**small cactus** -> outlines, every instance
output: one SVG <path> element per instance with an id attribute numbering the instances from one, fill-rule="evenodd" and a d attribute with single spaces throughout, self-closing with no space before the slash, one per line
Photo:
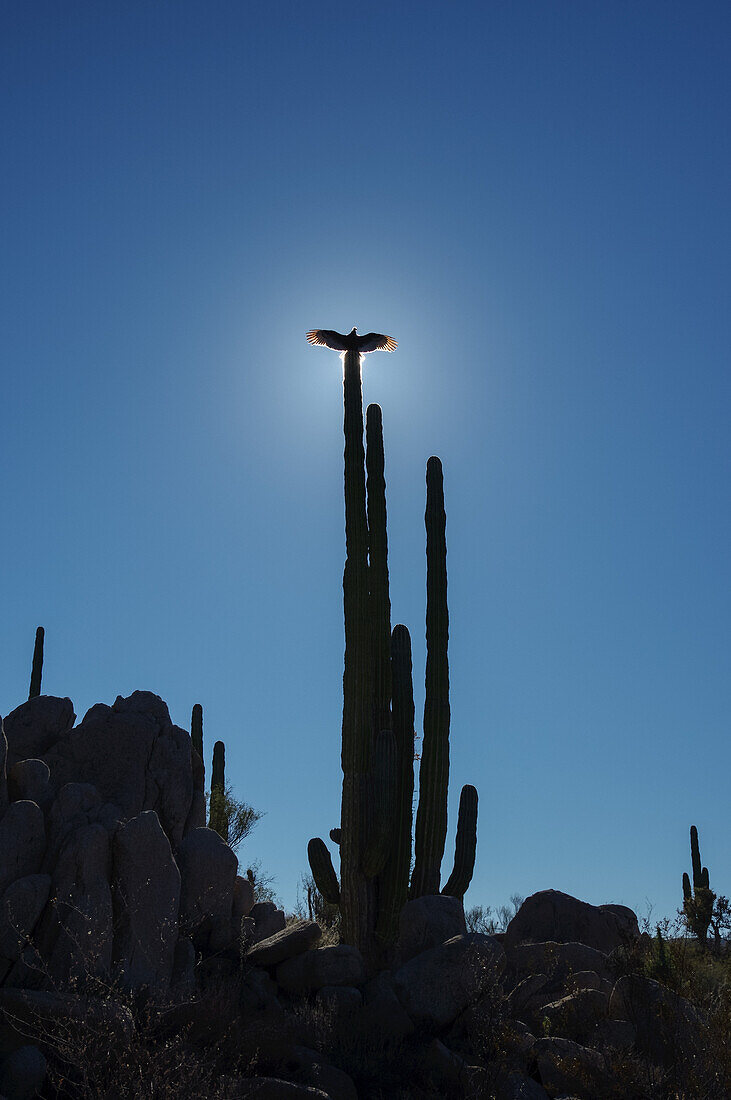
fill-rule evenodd
<path id="1" fill-rule="evenodd" d="M 43 627 L 39 626 L 36 631 L 31 675 L 29 693 L 28 699 L 41 695 L 41 688 L 43 661 L 44 639 L 45 632 Z"/>
<path id="2" fill-rule="evenodd" d="M 708 869 L 702 866 L 699 848 L 697 828 L 693 825 L 690 830 L 693 884 L 691 890 L 691 882 L 687 873 L 683 873 L 682 882 L 684 899 L 683 908 L 689 927 L 704 948 L 706 944 L 708 928 L 711 922 L 716 895 L 710 888 Z"/>

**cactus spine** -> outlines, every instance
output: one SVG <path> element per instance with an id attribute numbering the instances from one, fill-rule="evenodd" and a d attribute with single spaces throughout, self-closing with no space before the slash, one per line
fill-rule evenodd
<path id="1" fill-rule="evenodd" d="M 708 928 L 711 922 L 716 895 L 710 888 L 708 869 L 702 866 L 699 848 L 697 828 L 693 825 L 690 829 L 690 836 L 693 884 L 693 890 L 688 874 L 684 872 L 682 880 L 684 899 L 683 907 L 689 927 L 702 945 L 706 945 Z"/>
<path id="2" fill-rule="evenodd" d="M 212 769 L 209 817 L 209 823 L 208 827 L 217 831 L 224 841 L 228 841 L 228 820 L 226 808 L 225 789 L 225 747 L 223 741 L 217 741 L 214 746 Z"/>
<path id="3" fill-rule="evenodd" d="M 30 699 L 40 695 L 41 691 L 42 672 L 43 662 L 44 638 L 45 631 L 43 627 L 39 626 L 36 631 L 30 683 L 29 694 L 28 698 Z"/>
<path id="4" fill-rule="evenodd" d="M 340 827 L 329 833 L 340 849 L 340 886 L 324 843 L 316 837 L 308 845 L 309 862 L 316 885 L 327 902 L 339 895 L 342 941 L 358 947 L 372 968 L 383 962 L 396 939 L 400 911 L 409 896 L 414 780 L 414 709 L 410 636 L 405 626 L 397 626 L 391 635 L 382 418 L 379 406 L 368 406 L 366 421 L 366 452 L 363 446 L 362 387 L 358 352 L 344 353 L 344 398 L 346 561 L 343 580 L 345 635 L 342 743 L 343 790 Z M 448 628 L 445 517 L 441 461 L 433 456 L 427 464 L 427 654 L 424 740 L 416 834 L 416 863 L 410 894 L 438 893 L 447 822 L 447 794 L 449 763 L 449 719 Z M 461 897 L 467 889 L 473 871 L 476 842 L 477 793 L 472 786 L 462 791 L 454 869 L 445 889 Z"/>

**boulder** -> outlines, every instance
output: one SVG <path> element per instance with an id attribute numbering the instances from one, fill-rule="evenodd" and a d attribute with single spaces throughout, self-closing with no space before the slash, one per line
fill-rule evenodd
<path id="1" fill-rule="evenodd" d="M 322 987 L 317 991 L 316 1000 L 325 1009 L 339 1015 L 345 1015 L 353 1012 L 362 1007 L 363 997 L 361 991 L 357 987 L 345 985 L 335 986 L 327 985 Z"/>
<path id="2" fill-rule="evenodd" d="M 20 801 L 8 804 L 0 822 L 0 896 L 2 896 L 9 885 L 18 878 L 35 874 L 40 871 L 45 849 L 45 829 L 43 813 L 35 802 L 27 801 Z"/>
<path id="3" fill-rule="evenodd" d="M 112 887 L 115 926 L 114 937 L 114 969 L 123 989 L 135 989 L 145 986 L 158 993 L 166 993 L 171 985 L 178 934 L 178 917 L 180 904 L 181 876 L 172 854 L 171 846 L 155 811 L 144 811 L 119 827 L 115 834 L 112 847 L 113 868 Z"/>
<path id="4" fill-rule="evenodd" d="M 654 980 L 635 975 L 626 975 L 618 980 L 612 992 L 609 1007 L 609 1017 L 613 1020 L 629 1021 L 635 1030 L 635 1049 L 660 1065 L 671 1066 L 679 1055 L 689 1058 L 702 1049 L 704 1044 L 704 1020 L 696 1008 L 687 1000 Z"/>
<path id="5" fill-rule="evenodd" d="M 556 890 L 543 890 L 528 897 L 508 925 L 504 942 L 506 950 L 518 944 L 552 941 L 561 942 L 577 942 L 607 953 L 633 939 L 640 938 L 636 915 L 627 907 L 614 905 L 594 906 Z"/>
<path id="6" fill-rule="evenodd" d="M 30 1100 L 40 1092 L 46 1075 L 46 1059 L 39 1049 L 32 1045 L 23 1045 L 5 1057 L 0 1070 L 0 1089 L 8 1100 Z"/>
<path id="7" fill-rule="evenodd" d="M 242 918 L 249 916 L 254 906 L 254 888 L 251 882 L 247 879 L 237 874 L 234 886 L 232 915 L 234 921 L 240 924 Z"/>
<path id="8" fill-rule="evenodd" d="M 609 978 L 611 973 L 607 956 L 595 949 L 579 943 L 559 943 L 550 940 L 549 942 L 517 945 L 506 950 L 507 964 L 506 979 L 516 984 L 528 976 L 538 973 L 547 974 L 552 988 L 558 992 L 572 975 L 590 970 L 596 973 L 602 978 Z"/>
<path id="9" fill-rule="evenodd" d="M 505 1003 L 507 1015 L 514 1019 L 524 1020 L 526 1016 L 531 1017 L 535 1009 L 547 1002 L 544 995 L 550 984 L 548 976 L 542 973 L 536 973 L 525 978 L 514 987 L 508 995 Z"/>
<path id="10" fill-rule="evenodd" d="M 489 990 L 497 987 L 505 962 L 502 946 L 492 937 L 476 933 L 469 933 L 451 939 L 441 945 L 420 954 L 402 966 L 394 975 L 394 987 L 399 1000 L 415 1024 L 429 1028 L 447 1027 L 468 1006 Z"/>
<path id="11" fill-rule="evenodd" d="M 56 979 L 83 981 L 91 976 L 107 977 L 111 968 L 113 915 L 110 883 L 111 863 L 110 836 L 100 823 L 84 825 L 70 834 L 61 846 L 52 875 L 52 898 L 54 905 L 49 917 L 48 935 L 42 938 L 41 954 L 48 960 L 50 970 Z"/>
<path id="12" fill-rule="evenodd" d="M 244 1100 L 329 1100 L 328 1094 L 320 1089 L 276 1078 L 262 1077 L 253 1077 L 240 1080 L 237 1085 L 236 1096 Z"/>
<path id="13" fill-rule="evenodd" d="M 407 902 L 402 908 L 399 920 L 399 932 L 397 944 L 397 954 L 401 965 L 424 951 L 437 946 L 449 939 L 467 932 L 463 906 L 461 900 L 443 895 L 426 895 Z"/>
<path id="14" fill-rule="evenodd" d="M 607 983 L 601 979 L 595 971 L 587 970 L 586 971 L 570 972 L 567 977 L 566 982 L 567 991 L 572 992 L 584 989 L 604 989 Z M 604 991 L 611 992 L 611 984 Z"/>
<path id="15" fill-rule="evenodd" d="M 569 1040 L 561 1038 L 542 1038 L 536 1040 L 531 1051 L 536 1063 L 541 1083 L 550 1096 L 570 1095 L 580 1100 L 595 1100 L 607 1094 L 611 1086 L 603 1056 L 599 1053 Z"/>
<path id="16" fill-rule="evenodd" d="M 606 1019 L 597 1023 L 586 1044 L 601 1051 L 606 1050 L 627 1053 L 631 1051 L 635 1043 L 636 1033 L 634 1026 L 628 1021 L 622 1020 Z"/>
<path id="17" fill-rule="evenodd" d="M 34 802 L 43 809 L 47 807 L 53 798 L 53 790 L 50 783 L 50 771 L 47 764 L 43 760 L 37 759 L 24 759 L 13 765 L 8 774 L 8 790 L 9 798 L 13 801 L 28 800 Z"/>
<path id="18" fill-rule="evenodd" d="M 347 986 L 357 985 L 365 980 L 363 959 L 357 948 L 344 944 L 339 944 L 307 951 L 281 963 L 276 969 L 276 980 L 279 986 L 288 993 L 305 993 L 317 991 L 324 986 Z"/>
<path id="19" fill-rule="evenodd" d="M 176 943 L 173 960 L 173 968 L 171 982 L 171 989 L 179 997 L 192 996 L 195 989 L 195 974 L 196 952 L 191 939 L 184 936 L 179 936 Z"/>
<path id="20" fill-rule="evenodd" d="M 498 1075 L 495 1085 L 495 1100 L 549 1100 L 548 1094 L 542 1086 L 532 1078 L 519 1071 L 509 1071 Z M 570 1100 L 570 1098 L 562 1098 L 562 1100 Z"/>
<path id="21" fill-rule="evenodd" d="M 7 785 L 7 761 L 8 749 L 7 740 L 4 733 L 2 719 L 0 719 L 0 816 L 3 815 L 7 807 L 9 799 Z"/>
<path id="22" fill-rule="evenodd" d="M 562 1037 L 579 1043 L 586 1044 L 596 1025 L 608 1017 L 609 996 L 605 993 L 595 989 L 586 989 L 571 993 L 560 999 L 545 1005 L 539 1010 L 548 1034 Z"/>
<path id="23" fill-rule="evenodd" d="M 16 880 L 5 891 L 0 904 L 0 956 L 11 963 L 17 961 L 28 939 L 32 934 L 48 899 L 51 885 L 50 875 L 36 874 Z"/>
<path id="24" fill-rule="evenodd" d="M 192 934 L 195 942 L 196 937 L 207 934 L 217 919 L 228 922 L 232 919 L 233 898 L 238 862 L 235 855 L 215 831 L 207 828 L 193 829 L 183 839 L 178 851 L 178 862 L 182 880 L 180 910 L 181 927 L 185 934 Z"/>
<path id="25" fill-rule="evenodd" d="M 382 971 L 366 983 L 363 989 L 364 1005 L 359 1017 L 359 1029 L 373 1036 L 374 1040 L 380 1042 L 397 1041 L 415 1032 L 414 1024 L 402 1005 L 396 994 L 391 973 L 387 971 Z"/>
<path id="26" fill-rule="evenodd" d="M 167 707 L 159 697 L 149 692 L 137 691 L 128 698 L 118 697 L 113 706 L 97 704 L 89 710 L 80 724 L 68 733 L 63 749 L 46 755 L 54 786 L 59 787 L 68 782 L 90 782 L 97 788 L 103 801 L 118 806 L 124 818 L 130 818 L 145 810 L 155 810 L 174 848 L 180 842 L 192 802 L 193 782 L 189 734 L 171 724 Z"/>
<path id="27" fill-rule="evenodd" d="M 250 911 L 249 915 L 254 922 L 255 928 L 253 942 L 256 943 L 271 936 L 285 928 L 286 924 L 286 917 L 283 910 L 279 909 L 273 902 L 266 901 L 255 903 Z"/>
<path id="28" fill-rule="evenodd" d="M 315 944 L 321 938 L 322 932 L 316 921 L 298 920 L 290 926 L 257 943 L 247 952 L 246 959 L 251 965 L 262 967 L 274 966 L 302 953 Z"/>
<path id="29" fill-rule="evenodd" d="M 42 695 L 28 700 L 5 717 L 3 724 L 8 746 L 8 768 L 20 760 L 42 757 L 53 746 L 68 733 L 74 723 L 76 717 L 71 699 Z"/>

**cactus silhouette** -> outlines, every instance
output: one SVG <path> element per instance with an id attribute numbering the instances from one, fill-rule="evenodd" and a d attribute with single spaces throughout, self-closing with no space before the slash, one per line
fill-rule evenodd
<path id="1" fill-rule="evenodd" d="M 343 580 L 345 651 L 343 685 L 342 759 L 343 779 L 340 826 L 329 833 L 340 850 L 340 884 L 324 841 L 316 837 L 308 843 L 308 857 L 314 881 L 325 899 L 332 902 L 339 896 L 342 941 L 358 946 L 371 970 L 385 960 L 396 938 L 400 911 L 408 897 L 438 892 L 446 832 L 449 761 L 449 720 L 448 627 L 445 516 L 441 460 L 432 456 L 427 465 L 427 654 L 424 735 L 416 832 L 416 861 L 409 891 L 414 793 L 414 709 L 410 636 L 402 624 L 391 633 L 382 416 L 379 406 L 369 405 L 366 416 L 366 450 L 363 444 L 361 353 L 379 347 L 354 347 L 337 334 L 318 330 L 307 335 L 310 341 L 344 351 L 344 432 L 346 559 Z M 454 868 L 444 890 L 462 898 L 473 874 L 476 843 L 477 795 L 474 787 L 464 787 L 460 803 Z M 379 337 L 380 349 L 388 349 Z"/>
<path id="2" fill-rule="evenodd" d="M 44 628 L 39 626 L 36 631 L 29 692 L 29 699 L 39 696 L 41 692 L 42 671 L 43 665 L 44 637 L 45 633 Z"/>
<path id="3" fill-rule="evenodd" d="M 203 751 L 203 710 L 201 704 L 195 704 L 192 709 L 191 722 L 191 736 L 192 746 L 203 761 L 204 758 Z"/>
<path id="4" fill-rule="evenodd" d="M 690 928 L 703 947 L 706 945 L 708 928 L 711 921 L 716 895 L 710 888 L 708 869 L 702 866 L 699 848 L 697 828 L 693 825 L 690 829 L 690 836 L 692 867 L 692 890 L 690 878 L 687 873 L 683 873 L 682 882 L 684 899 L 683 908 Z"/>
<path id="5" fill-rule="evenodd" d="M 214 746 L 212 769 L 209 816 L 209 828 L 214 829 L 224 840 L 228 842 L 228 818 L 225 793 L 225 747 L 223 741 L 217 741 Z"/>

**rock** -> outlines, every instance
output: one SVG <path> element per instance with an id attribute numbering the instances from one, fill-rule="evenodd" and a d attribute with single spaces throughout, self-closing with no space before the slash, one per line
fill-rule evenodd
<path id="1" fill-rule="evenodd" d="M 145 810 L 156 810 L 162 826 L 175 848 L 180 841 L 192 802 L 193 783 L 190 738 L 186 732 L 172 725 L 167 708 L 161 699 L 149 692 L 134 692 L 128 699 L 118 697 L 112 708 L 98 703 L 88 711 L 80 725 L 69 731 L 64 752 L 47 755 L 53 785 L 59 787 L 68 782 L 90 782 L 97 788 L 103 801 L 119 807 L 122 817 L 130 818 Z"/>
<path id="2" fill-rule="evenodd" d="M 638 1053 L 646 1055 L 657 1064 L 667 1066 L 673 1065 L 680 1051 L 686 1058 L 701 1050 L 704 1044 L 704 1020 L 696 1008 L 687 1000 L 654 980 L 635 975 L 627 975 L 617 981 L 610 998 L 609 1015 L 612 1020 L 629 1021 L 636 1030 L 635 1046 Z"/>
<path id="3" fill-rule="evenodd" d="M 285 961 L 278 966 L 276 972 L 276 980 L 279 986 L 288 993 L 303 993 L 316 991 L 324 986 L 357 985 L 365 980 L 363 959 L 357 948 L 342 944 L 307 951 Z"/>
<path id="4" fill-rule="evenodd" d="M 113 864 L 114 946 L 114 968 L 122 987 L 128 990 L 145 986 L 160 994 L 167 992 L 171 984 L 178 933 L 178 917 L 180 904 L 181 876 L 172 854 L 170 843 L 154 811 L 144 811 L 119 827 L 114 837 L 112 849 Z"/>
<path id="5" fill-rule="evenodd" d="M 360 1009 L 363 1003 L 362 993 L 357 987 L 345 985 L 339 986 L 326 985 L 320 988 L 316 995 L 316 1000 L 325 1009 L 339 1015 L 346 1015 Z"/>
<path id="6" fill-rule="evenodd" d="M 567 977 L 566 982 L 567 990 L 571 992 L 577 991 L 583 989 L 602 989 L 604 985 L 603 981 L 595 971 L 587 970 L 588 971 L 570 972 Z M 610 987 L 609 992 L 612 992 Z"/>
<path id="7" fill-rule="evenodd" d="M 283 910 L 279 909 L 273 902 L 259 902 L 254 904 L 249 914 L 255 925 L 254 944 L 273 935 L 286 927 L 286 917 Z"/>
<path id="8" fill-rule="evenodd" d="M 422 952 L 437 946 L 456 936 L 466 934 L 467 930 L 462 902 L 458 899 L 442 895 L 426 895 L 407 902 L 402 909 L 399 920 L 399 933 L 397 945 L 397 954 L 401 965 Z"/>
<path id="9" fill-rule="evenodd" d="M 394 987 L 399 1000 L 415 1024 L 432 1028 L 445 1027 L 454 1021 L 458 1014 L 499 982 L 505 959 L 502 947 L 491 937 L 476 933 L 469 933 L 451 939 L 445 943 L 420 954 L 402 966 L 394 975 Z"/>
<path id="10" fill-rule="evenodd" d="M 0 956 L 11 962 L 17 961 L 28 939 L 32 934 L 49 896 L 52 878 L 48 875 L 36 874 L 16 880 L 5 891 L 0 904 Z"/>
<path id="11" fill-rule="evenodd" d="M 109 835 L 102 825 L 95 823 L 76 829 L 62 844 L 52 876 L 52 899 L 55 903 L 50 919 L 49 934 L 40 950 L 48 961 L 51 972 L 57 980 L 84 980 L 90 976 L 107 977 L 111 968 L 113 915 L 110 884 L 111 856 Z"/>
<path id="12" fill-rule="evenodd" d="M 23 1035 L 40 1032 L 52 1044 L 54 1034 L 65 1034 L 70 1022 L 93 1028 L 98 1034 L 105 1033 L 110 1041 L 128 1045 L 134 1033 L 134 1023 L 131 1011 L 116 999 L 108 998 L 68 995 L 47 991 L 2 988 L 0 992 L 0 1012 L 12 1021 Z"/>
<path id="13" fill-rule="evenodd" d="M 597 1052 L 563 1038 L 542 1038 L 536 1040 L 531 1052 L 536 1061 L 541 1083 L 549 1095 L 556 1097 L 569 1094 L 581 1100 L 596 1100 L 606 1094 L 610 1084 L 603 1056 Z"/>
<path id="14" fill-rule="evenodd" d="M 584 989 L 570 994 L 554 1002 L 544 1005 L 540 1010 L 539 1014 L 547 1024 L 548 1034 L 572 1040 L 578 1043 L 586 1044 L 596 1025 L 607 1018 L 609 1001 L 608 995 L 600 990 Z"/>
<path id="15" fill-rule="evenodd" d="M 7 1055 L 0 1069 L 0 1089 L 8 1100 L 30 1100 L 40 1092 L 46 1075 L 46 1058 L 36 1046 L 24 1045 Z"/>
<path id="16" fill-rule="evenodd" d="M 241 919 L 248 916 L 252 911 L 254 904 L 254 888 L 247 878 L 237 875 L 235 881 L 233 897 L 233 909 L 232 913 L 233 919 L 240 925 Z"/>
<path id="17" fill-rule="evenodd" d="M 366 983 L 363 989 L 364 1006 L 360 1014 L 360 1029 L 371 1034 L 375 1040 L 380 1042 L 397 1041 L 415 1032 L 415 1026 L 396 995 L 392 975 L 387 971 L 383 971 Z"/>
<path id="18" fill-rule="evenodd" d="M 358 1100 L 358 1094 L 352 1078 L 345 1072 L 325 1062 L 317 1062 L 311 1067 L 311 1085 L 320 1090 L 331 1100 Z"/>
<path id="19" fill-rule="evenodd" d="M 448 1048 L 443 1042 L 436 1038 L 428 1045 L 422 1064 L 422 1075 L 432 1089 L 436 1085 L 441 1095 L 451 1095 L 468 1096 L 472 1094 L 475 1085 L 476 1069 L 467 1063 L 465 1059 Z"/>
<path id="20" fill-rule="evenodd" d="M 40 871 L 45 849 L 45 829 L 43 813 L 35 802 L 27 801 L 19 801 L 9 804 L 0 822 L 0 896 L 2 896 L 9 885 L 18 878 L 35 874 Z"/>
<path id="21" fill-rule="evenodd" d="M 8 746 L 3 727 L 2 721 L 0 718 L 0 815 L 1 817 L 7 807 L 9 799 L 7 785 L 7 762 Z"/>
<path id="22" fill-rule="evenodd" d="M 41 695 L 28 700 L 5 717 L 3 724 L 8 746 L 8 768 L 20 760 L 42 757 L 58 741 L 65 736 L 73 726 L 76 716 L 70 699 Z"/>
<path id="23" fill-rule="evenodd" d="M 520 1071 L 511 1071 L 499 1075 L 496 1084 L 495 1100 L 548 1100 L 548 1094 L 540 1084 Z"/>
<path id="24" fill-rule="evenodd" d="M 322 933 L 320 927 L 314 922 L 306 920 L 298 920 L 294 924 L 255 944 L 247 953 L 246 958 L 247 962 L 255 966 L 274 966 L 304 952 L 321 938 Z"/>
<path id="25" fill-rule="evenodd" d="M 276 1017 L 281 1016 L 283 1011 L 277 997 L 278 988 L 276 984 L 264 969 L 252 968 L 246 973 L 241 982 L 239 996 L 239 1001 L 242 1012 L 248 1014 L 265 1012 Z"/>
<path id="26" fill-rule="evenodd" d="M 43 760 L 37 759 L 27 759 L 16 762 L 8 773 L 8 790 L 9 798 L 13 801 L 28 800 L 36 803 L 40 808 L 45 809 L 53 799 L 53 790 L 50 783 L 50 771 L 47 764 Z"/>
<path id="27" fill-rule="evenodd" d="M 601 1051 L 606 1050 L 628 1053 L 633 1047 L 635 1043 L 636 1033 L 634 1026 L 628 1021 L 622 1020 L 606 1019 L 597 1023 L 586 1044 Z"/>
<path id="28" fill-rule="evenodd" d="M 240 1080 L 237 1086 L 236 1096 L 244 1100 L 291 1100 L 329 1100 L 328 1095 L 320 1089 L 275 1078 L 259 1077 L 254 1077 Z"/>
<path id="29" fill-rule="evenodd" d="M 590 970 L 598 973 L 600 977 L 605 978 L 611 976 L 607 956 L 595 949 L 579 943 L 560 943 L 550 941 L 545 943 L 523 944 L 506 949 L 507 963 L 506 978 L 516 983 L 533 974 L 542 973 L 547 975 L 552 989 L 559 991 L 571 975 Z"/>
<path id="30" fill-rule="evenodd" d="M 594 906 L 556 890 L 545 890 L 534 894 L 527 898 L 509 924 L 505 936 L 505 951 L 517 944 L 528 942 L 577 942 L 607 953 L 634 938 L 640 938 L 636 916 L 627 907 L 612 905 Z"/>
<path id="31" fill-rule="evenodd" d="M 190 938 L 183 936 L 179 936 L 175 946 L 171 984 L 171 988 L 176 995 L 180 997 L 192 995 L 195 989 L 195 969 L 196 955 L 194 946 Z"/>
<path id="32" fill-rule="evenodd" d="M 549 985 L 549 977 L 542 973 L 536 973 L 528 976 L 515 987 L 506 998 L 506 1011 L 508 1016 L 514 1019 L 523 1019 L 525 1015 L 532 1015 L 534 1009 L 540 1006 L 543 1001 L 542 995 Z"/>
<path id="33" fill-rule="evenodd" d="M 228 922 L 232 919 L 234 887 L 238 863 L 235 855 L 215 831 L 205 828 L 191 830 L 182 841 L 178 853 L 178 861 L 182 880 L 180 910 L 181 927 L 185 934 L 191 933 L 195 941 L 197 936 L 206 935 L 217 919 Z"/>

